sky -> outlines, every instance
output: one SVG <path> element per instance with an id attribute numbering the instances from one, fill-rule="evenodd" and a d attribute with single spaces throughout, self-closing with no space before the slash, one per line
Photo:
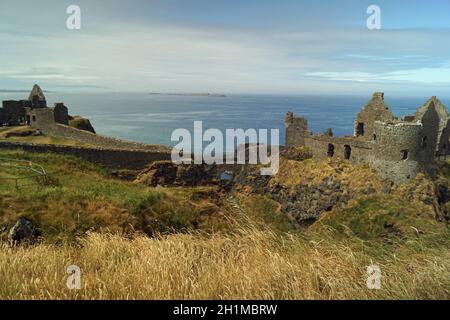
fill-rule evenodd
<path id="1" fill-rule="evenodd" d="M 253 94 L 344 94 L 365 95 L 381 90 L 392 95 L 425 96 L 450 96 L 450 1 L 446 0 L 338 0 L 271 0 L 70 0 L 0 0 L 0 89 L 28 89 L 36 82 L 47 90 L 62 91 L 143 92 Z M 66 27 L 67 9 L 71 5 L 78 5 L 81 10 L 81 30 L 70 30 Z M 379 5 L 381 12 L 381 30 L 368 30 L 366 23 L 369 16 L 366 9 L 371 5 Z"/>

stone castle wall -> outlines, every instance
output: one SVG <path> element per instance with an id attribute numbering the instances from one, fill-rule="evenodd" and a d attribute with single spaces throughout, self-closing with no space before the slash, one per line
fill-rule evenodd
<path id="1" fill-rule="evenodd" d="M 435 155 L 441 150 L 445 150 L 444 145 L 448 144 L 448 136 L 445 130 L 440 128 L 443 122 L 442 117 L 438 111 L 445 112 L 435 107 L 438 102 L 431 101 L 420 113 L 420 117 L 415 116 L 407 121 L 400 121 L 395 118 L 384 103 L 383 94 L 375 93 L 372 99 L 357 116 L 355 123 L 355 135 L 351 137 L 333 137 L 331 130 L 321 135 L 311 133 L 308 129 L 306 118 L 296 118 L 290 111 L 286 117 L 286 146 L 289 147 L 301 145 L 309 148 L 316 159 L 338 158 L 348 160 L 353 163 L 366 163 L 376 170 L 381 178 L 400 184 L 414 178 L 420 172 L 426 172 L 434 179 L 436 171 Z M 444 146 L 440 148 L 436 147 L 440 144 Z"/>
<path id="2" fill-rule="evenodd" d="M 286 126 L 286 145 L 292 146 L 297 145 L 304 145 L 305 141 L 303 135 L 299 135 L 298 133 L 302 133 L 306 132 L 308 127 L 307 120 L 304 118 L 294 117 L 293 112 L 288 112 L 285 122 Z"/>
<path id="3" fill-rule="evenodd" d="M 286 147 L 300 146 L 305 146 L 310 149 L 316 159 L 321 160 L 328 158 L 335 158 L 346 159 L 354 163 L 363 162 L 367 162 L 371 154 L 373 146 L 371 141 L 368 141 L 354 137 L 333 137 L 332 135 L 322 134 L 314 134 L 308 130 L 306 119 L 299 117 L 294 117 L 290 112 L 286 119 Z"/>
<path id="4" fill-rule="evenodd" d="M 2 102 L 2 107 L 0 107 L 0 125 L 3 125 L 5 123 L 9 125 L 18 125 L 20 122 L 25 120 L 25 114 L 24 105 L 26 105 L 27 101 L 18 101 L 11 100 Z"/>
<path id="5" fill-rule="evenodd" d="M 328 158 L 349 160 L 352 164 L 365 163 L 375 169 L 381 178 L 400 184 L 414 178 L 419 172 L 424 171 L 433 177 L 435 173 L 434 148 L 436 137 L 432 137 L 435 130 L 430 126 L 427 131 L 420 122 L 410 123 L 385 123 L 376 121 L 373 126 L 372 140 L 366 140 L 356 137 L 336 137 L 314 134 L 308 131 L 300 130 L 294 133 L 295 139 L 290 139 L 290 144 L 285 145 L 289 147 L 299 145 L 306 146 L 312 153 L 314 158 L 318 160 L 324 160 Z M 302 144 L 296 144 L 299 140 Z"/>
<path id="6" fill-rule="evenodd" d="M 310 134 L 303 135 L 299 134 L 302 138 L 305 146 L 311 150 L 315 158 L 319 160 L 323 160 L 329 158 L 335 158 L 346 159 L 353 163 L 364 162 L 369 158 L 372 150 L 372 144 L 364 141 L 359 141 L 351 137 L 332 137 L 324 135 L 318 135 Z"/>
<path id="7" fill-rule="evenodd" d="M 423 170 L 431 172 L 428 168 L 423 166 L 423 155 L 420 149 L 420 146 L 423 134 L 423 125 L 419 123 L 408 123 L 388 124 L 377 121 L 374 125 L 374 135 L 375 133 L 374 149 L 369 161 L 370 166 L 375 169 L 381 178 L 390 180 L 399 183 L 406 182 L 416 176 L 419 172 Z"/>
<path id="8" fill-rule="evenodd" d="M 103 149 L 101 148 L 89 148 L 69 146 L 53 145 L 6 142 L 0 141 L 0 149 L 4 149 L 15 150 L 19 149 L 28 152 L 36 152 L 43 153 L 47 152 L 75 156 L 87 161 L 89 161 L 106 167 L 116 169 L 128 169 L 139 170 L 145 168 L 153 161 L 170 160 L 171 158 L 171 154 L 167 152 L 162 152 L 138 150 Z"/>

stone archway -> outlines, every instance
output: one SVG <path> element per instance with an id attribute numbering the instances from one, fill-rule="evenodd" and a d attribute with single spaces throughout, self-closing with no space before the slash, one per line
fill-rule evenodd
<path id="1" fill-rule="evenodd" d="M 344 148 L 344 159 L 349 160 L 351 156 L 351 147 L 349 145 L 345 145 Z"/>
<path id="2" fill-rule="evenodd" d="M 332 157 L 334 156 L 335 149 L 334 145 L 330 143 L 328 146 L 327 155 L 327 156 L 331 158 Z"/>

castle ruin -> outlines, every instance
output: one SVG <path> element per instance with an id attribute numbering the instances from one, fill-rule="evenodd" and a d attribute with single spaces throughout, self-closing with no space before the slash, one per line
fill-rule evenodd
<path id="1" fill-rule="evenodd" d="M 55 103 L 54 109 L 47 107 L 47 102 L 44 94 L 41 88 L 37 84 L 32 87 L 28 100 L 10 100 L 2 102 L 2 108 L 0 108 L 0 126 L 8 126 L 29 125 L 38 128 L 55 123 L 58 123 L 68 125 L 69 121 L 68 109 L 64 105 L 63 103 Z"/>
<path id="2" fill-rule="evenodd" d="M 413 178 L 420 172 L 426 172 L 434 179 L 436 172 L 435 156 L 449 154 L 450 115 L 446 107 L 435 97 L 430 98 L 414 115 L 406 116 L 401 119 L 395 117 L 384 102 L 384 93 L 377 92 L 356 117 L 353 136 L 334 137 L 331 129 L 327 129 L 324 134 L 315 134 L 308 130 L 307 120 L 302 117 L 294 117 L 293 112 L 288 112 L 285 121 L 287 147 L 304 146 L 310 149 L 315 159 L 339 158 L 348 160 L 353 163 L 365 163 L 377 171 L 378 175 L 397 184 L 406 182 Z"/>
<path id="3" fill-rule="evenodd" d="M 168 153 L 169 148 L 130 141 L 115 138 L 96 134 L 88 119 L 69 116 L 68 109 L 62 102 L 55 103 L 53 107 L 48 107 L 44 93 L 36 83 L 32 89 L 28 99 L 16 101 L 15 100 L 3 101 L 3 108 L 0 108 L 0 126 L 30 126 L 38 130 L 43 134 L 57 138 L 73 140 L 93 147 L 108 149 L 125 150 L 135 150 L 154 151 L 158 149 Z M 86 125 L 82 127 L 72 123 L 75 118 L 80 118 L 84 120 Z M 163 155 L 162 159 L 166 159 L 166 155 Z"/>

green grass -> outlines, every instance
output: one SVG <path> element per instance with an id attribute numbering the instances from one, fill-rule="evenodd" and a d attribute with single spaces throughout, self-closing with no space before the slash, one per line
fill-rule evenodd
<path id="1" fill-rule="evenodd" d="M 445 223 L 436 221 L 431 207 L 410 202 L 397 196 L 385 195 L 362 199 L 352 208 L 335 210 L 326 214 L 308 231 L 308 235 L 314 238 L 326 237 L 340 242 L 349 240 L 356 250 L 368 252 L 371 256 L 383 259 L 387 257 L 395 258 L 396 253 L 407 251 L 414 253 L 427 253 L 432 251 L 447 250 L 450 246 L 450 229 Z"/>
<path id="2" fill-rule="evenodd" d="M 239 204 L 243 209 L 248 218 L 252 219 L 252 222 L 258 225 L 270 228 L 274 232 L 280 233 L 293 232 L 295 228 L 284 213 L 281 212 L 279 204 L 275 201 L 266 196 L 239 196 Z"/>
<path id="3" fill-rule="evenodd" d="M 106 231 L 126 233 L 142 232 L 149 235 L 171 232 L 187 232 L 191 230 L 200 230 L 209 231 L 227 228 L 226 217 L 228 213 L 218 200 L 214 202 L 207 198 L 193 196 L 200 193 L 213 194 L 217 191 L 213 187 L 184 190 L 171 188 L 152 188 L 113 178 L 108 170 L 74 157 L 52 154 L 36 154 L 20 152 L 10 152 L 0 151 L 0 157 L 28 160 L 43 166 L 49 174 L 48 182 L 42 186 L 34 185 L 17 190 L 8 184 L 0 184 L 0 225 L 9 225 L 21 217 L 27 217 L 38 226 L 44 240 L 49 242 L 72 241 L 88 231 Z M 192 196 L 186 197 L 186 193 Z"/>
<path id="4" fill-rule="evenodd" d="M 13 142 L 29 143 L 42 144 L 52 144 L 59 145 L 76 146 L 93 147 L 91 145 L 73 140 L 55 137 L 45 135 L 17 137 L 10 137 L 6 138 L 5 135 L 6 133 L 15 131 L 20 130 L 28 127 L 0 127 L 0 141 Z"/>
<path id="5" fill-rule="evenodd" d="M 346 210 L 340 208 L 327 213 L 306 232 L 296 232 L 282 212 L 278 204 L 264 196 L 237 194 L 235 198 L 241 209 L 239 216 L 215 187 L 181 188 L 154 188 L 115 179 L 108 170 L 73 157 L 53 154 L 35 154 L 18 151 L 0 151 L 0 157 L 30 160 L 43 166 L 50 173 L 47 184 L 17 190 L 5 184 L 0 184 L 0 226 L 9 226 L 20 217 L 27 217 L 36 225 L 42 236 L 40 243 L 32 247 L 0 245 L 0 298 L 102 299 L 395 299 L 447 299 L 450 295 L 450 233 L 446 224 L 435 221 L 433 206 L 417 200 L 408 200 L 401 192 L 356 199 Z M 79 291 L 67 290 L 65 267 L 77 263 L 82 269 L 83 288 Z M 373 264 L 380 265 L 382 272 L 382 290 L 369 290 L 366 286 L 366 267 Z M 441 179 L 447 179 L 450 167 L 441 169 Z"/>

